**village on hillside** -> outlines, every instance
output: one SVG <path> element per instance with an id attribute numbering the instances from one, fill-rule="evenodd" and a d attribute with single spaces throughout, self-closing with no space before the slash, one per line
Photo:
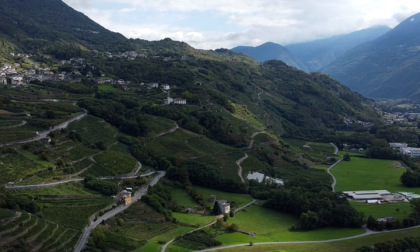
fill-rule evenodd
<path id="1" fill-rule="evenodd" d="M 131 81 L 120 79 L 115 79 L 107 77 L 104 73 L 99 73 L 100 77 L 95 77 L 94 72 L 98 72 L 94 65 L 89 64 L 85 58 L 78 57 L 80 58 L 72 58 L 68 60 L 59 60 L 59 66 L 62 66 L 71 71 L 61 71 L 47 67 L 43 67 L 35 66 L 30 69 L 24 69 L 20 63 L 8 64 L 3 64 L 0 68 L 0 85 L 9 86 L 13 88 L 27 88 L 32 83 L 55 82 L 53 83 L 68 82 L 80 82 L 84 78 L 90 78 L 98 85 L 110 85 L 115 86 L 123 90 L 128 90 L 128 85 L 132 84 Z M 160 84 L 155 82 L 151 83 L 143 83 L 143 82 L 138 85 L 147 90 L 156 89 L 160 89 L 168 95 L 163 101 L 164 105 L 176 104 L 177 105 L 186 105 L 188 100 L 181 98 L 174 98 L 170 97 L 170 92 L 171 86 L 168 84 Z M 109 58 L 124 59 L 131 61 L 137 58 L 146 58 L 146 54 L 140 54 L 134 51 L 111 53 L 109 52 L 101 53 L 95 50 L 94 53 L 100 56 Z M 10 53 L 11 56 L 15 57 L 28 59 L 32 57 L 30 54 Z M 173 60 L 171 57 L 166 57 L 162 59 L 165 61 Z M 186 59 L 184 56 L 182 59 Z"/>

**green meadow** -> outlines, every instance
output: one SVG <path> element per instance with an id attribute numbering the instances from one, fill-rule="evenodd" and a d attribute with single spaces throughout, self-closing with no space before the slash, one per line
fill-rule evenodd
<path id="1" fill-rule="evenodd" d="M 389 204 L 385 203 L 380 205 L 372 204 L 367 204 L 363 202 L 350 202 L 351 205 L 360 212 L 363 212 L 366 218 L 371 215 L 375 218 L 391 216 L 400 221 L 401 222 L 410 215 L 412 211 L 409 203 L 401 202 L 403 203 L 395 203 Z"/>
<path id="2" fill-rule="evenodd" d="M 254 233 L 253 242 L 293 241 L 310 241 L 332 239 L 346 237 L 364 233 L 364 229 L 353 229 L 347 228 L 343 229 L 339 228 L 327 228 L 311 231 L 292 231 L 288 230 L 296 223 L 296 218 L 290 215 L 262 207 L 258 205 L 253 205 L 248 208 L 238 213 L 232 218 L 227 219 L 229 224 L 235 224 L 239 226 L 239 230 L 250 233 Z M 220 236 L 217 239 L 225 244 L 237 244 L 249 242 L 250 236 L 239 233 L 228 233 Z"/>
<path id="3" fill-rule="evenodd" d="M 401 168 L 397 168 L 396 161 L 388 160 L 369 159 L 357 157 L 351 157 L 351 161 L 347 162 L 345 160 L 331 170 L 337 180 L 336 191 L 369 190 L 387 190 L 391 192 L 420 192 L 420 188 L 410 188 L 404 187 L 400 181 L 400 177 L 406 170 Z"/>
<path id="4" fill-rule="evenodd" d="M 224 249 L 223 251 L 236 252 L 236 251 L 240 252 L 244 251 L 246 252 L 250 251 L 255 252 L 270 251 L 293 252 L 320 252 L 318 251 L 327 252 L 354 252 L 358 248 L 362 246 L 370 246 L 376 243 L 381 242 L 397 239 L 401 239 L 408 236 L 419 236 L 420 229 L 418 228 L 416 229 L 378 234 L 363 237 L 355 239 L 346 240 L 342 241 L 323 243 L 290 244 L 262 245 L 246 246 L 228 249 Z M 249 238 L 248 241 L 242 243 L 249 243 Z"/>

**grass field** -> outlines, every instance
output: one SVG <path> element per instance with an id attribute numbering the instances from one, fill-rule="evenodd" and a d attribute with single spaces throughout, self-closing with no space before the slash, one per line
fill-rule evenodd
<path id="1" fill-rule="evenodd" d="M 399 239 L 409 236 L 419 236 L 420 230 L 418 227 L 417 229 L 387 233 L 373 235 L 360 238 L 342 241 L 325 243 L 294 244 L 265 245 L 261 245 L 247 246 L 223 250 L 224 251 L 237 252 L 248 251 L 257 252 L 268 251 L 291 252 L 320 252 L 318 251 L 327 252 L 354 252 L 358 248 L 362 246 L 370 246 L 375 243 L 382 242 L 390 240 Z M 245 243 L 249 243 L 249 238 Z"/>
<path id="2" fill-rule="evenodd" d="M 350 202 L 351 205 L 360 212 L 364 213 L 366 218 L 370 215 L 372 215 L 375 219 L 377 218 L 391 216 L 400 221 L 401 222 L 410 215 L 412 211 L 409 203 L 398 203 L 375 205 L 377 204 L 368 204 L 361 202 Z"/>
<path id="3" fill-rule="evenodd" d="M 304 241 L 319 240 L 332 239 L 351 236 L 363 233 L 363 229 L 337 228 L 326 228 L 313 231 L 296 231 L 292 232 L 288 229 L 296 224 L 296 220 L 293 216 L 261 207 L 263 206 L 254 205 L 236 214 L 234 218 L 229 218 L 228 223 L 236 223 L 241 231 L 255 233 L 256 235 L 253 239 L 254 242 L 288 241 Z M 236 244 L 249 242 L 249 236 L 238 233 L 220 235 L 217 239 L 225 244 Z"/>
<path id="4" fill-rule="evenodd" d="M 401 192 L 410 191 L 420 193 L 420 188 L 405 188 L 400 181 L 400 177 L 406 170 L 401 168 L 396 168 L 395 161 L 387 160 L 368 159 L 366 158 L 352 157 L 350 162 L 345 162 L 345 160 L 331 170 L 337 180 L 336 191 L 365 190 L 388 190 L 391 192 Z"/>

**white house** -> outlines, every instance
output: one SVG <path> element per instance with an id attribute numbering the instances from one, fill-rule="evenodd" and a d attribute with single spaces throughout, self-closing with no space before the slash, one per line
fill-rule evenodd
<path id="1" fill-rule="evenodd" d="M 229 214 L 230 212 L 230 203 L 229 203 L 225 200 L 217 200 L 220 212 L 224 214 L 225 213 Z"/>
<path id="2" fill-rule="evenodd" d="M 168 84 L 164 84 L 160 86 L 163 88 L 161 89 L 166 90 L 170 90 L 170 86 Z"/>

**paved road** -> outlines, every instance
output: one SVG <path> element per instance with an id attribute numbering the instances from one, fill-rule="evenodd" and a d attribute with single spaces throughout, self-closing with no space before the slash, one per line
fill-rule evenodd
<path id="1" fill-rule="evenodd" d="M 373 231 L 369 230 L 369 231 L 363 234 L 347 237 L 335 239 L 326 240 L 314 241 L 300 241 L 278 242 L 265 242 L 253 243 L 254 247 L 256 245 L 262 245 L 293 244 L 305 244 L 322 243 L 326 243 L 342 241 L 348 240 L 355 239 L 371 235 L 383 233 L 397 232 L 407 230 L 413 229 L 420 228 L 420 225 L 416 226 L 415 226 L 407 228 L 394 230 L 378 231 Z M 208 249 L 203 250 L 199 250 L 202 252 L 206 252 L 222 250 L 232 248 L 238 247 L 249 246 L 249 243 L 244 243 L 246 244 L 241 244 L 226 246 Z"/>
<path id="2" fill-rule="evenodd" d="M 68 125 L 69 124 L 75 121 L 77 121 L 81 119 L 87 115 L 87 110 L 83 110 L 85 111 L 81 114 L 62 123 L 58 125 L 53 127 L 48 130 L 38 133 L 38 136 L 31 138 L 23 140 L 15 141 L 7 143 L 1 144 L 0 143 L 0 147 L 2 147 L 17 144 L 22 144 L 31 142 L 38 141 L 46 137 L 47 137 L 48 134 L 54 131 L 62 129 L 67 127 Z"/>
<path id="3" fill-rule="evenodd" d="M 335 150 L 334 154 L 337 155 L 338 155 L 338 151 L 339 151 L 338 147 L 333 143 L 329 143 L 335 148 Z"/>
<path id="4" fill-rule="evenodd" d="M 328 166 L 327 173 L 332 177 L 333 181 L 333 182 L 331 186 L 332 187 L 332 191 L 335 192 L 335 187 L 337 182 L 335 176 L 331 173 L 331 169 L 341 162 L 343 160 L 342 158 L 336 162 L 329 167 Z M 334 154 L 337 155 L 338 155 L 338 148 L 335 144 L 331 143 L 329 143 L 335 147 L 335 151 Z"/>
<path id="5" fill-rule="evenodd" d="M 0 127 L 1 130 L 6 129 L 10 129 L 19 127 L 23 126 L 27 124 L 27 121 L 26 120 L 22 120 L 21 123 L 17 124 L 18 125 L 6 126 Z"/>
<path id="6" fill-rule="evenodd" d="M 24 190 L 40 188 L 47 187 L 51 187 L 56 186 L 62 184 L 74 182 L 79 182 L 85 180 L 82 178 L 71 178 L 73 179 L 68 179 L 60 181 L 48 183 L 35 184 L 25 185 L 6 185 L 5 188 L 7 189 Z M 151 175 L 155 173 L 155 171 L 140 175 L 126 176 L 125 175 L 112 177 L 99 177 L 97 178 L 103 180 L 120 179 L 132 179 L 140 177 L 146 177 Z"/>
<path id="7" fill-rule="evenodd" d="M 160 133 L 155 136 L 156 138 L 159 137 L 172 133 L 179 129 L 179 127 L 176 123 L 176 126 L 171 129 L 167 131 L 163 132 Z"/>
<path id="8" fill-rule="evenodd" d="M 107 212 L 103 215 L 99 217 L 96 221 L 90 223 L 83 231 L 83 233 L 78 242 L 75 246 L 75 250 L 73 251 L 77 252 L 81 251 L 85 246 L 87 242 L 91 232 L 101 223 L 106 220 L 116 215 L 125 210 L 129 207 L 131 206 L 131 204 L 126 206 L 124 205 L 120 205 L 117 207 Z M 145 194 L 146 194 L 148 190 L 148 186 L 153 186 L 157 184 L 160 179 L 166 175 L 166 172 L 162 171 L 158 171 L 159 175 L 153 178 L 151 182 L 146 186 L 141 188 L 135 192 L 135 193 L 132 197 L 132 201 L 133 203 L 138 200 Z"/>

